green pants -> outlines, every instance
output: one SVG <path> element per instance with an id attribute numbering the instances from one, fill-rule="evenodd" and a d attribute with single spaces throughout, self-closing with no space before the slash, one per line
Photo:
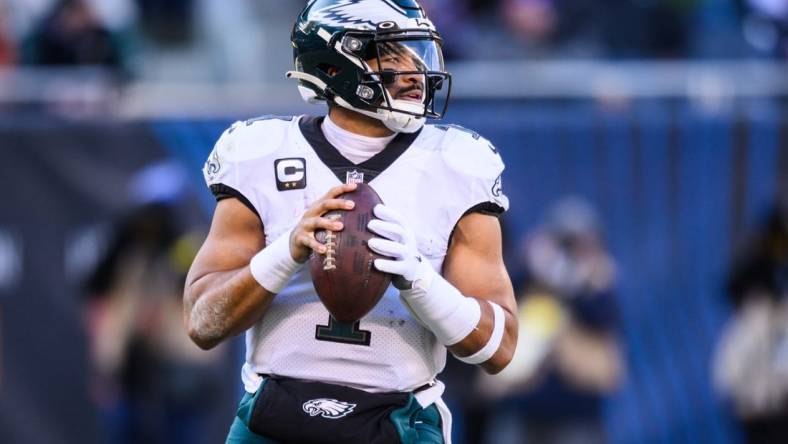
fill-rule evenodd
<path id="1" fill-rule="evenodd" d="M 393 411 L 390 417 L 393 424 L 397 430 L 402 443 L 411 444 L 443 444 L 442 423 L 438 409 L 433 405 L 423 409 L 412 395 L 409 402 L 405 407 Z M 256 398 L 253 394 L 246 393 L 240 402 L 237 414 L 229 431 L 226 444 L 279 444 L 278 442 L 254 433 L 246 425 Z"/>

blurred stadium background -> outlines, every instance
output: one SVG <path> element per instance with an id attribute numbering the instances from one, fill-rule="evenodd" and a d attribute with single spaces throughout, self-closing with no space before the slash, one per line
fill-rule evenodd
<path id="1" fill-rule="evenodd" d="M 480 379 L 474 369 L 450 363 L 445 374 L 458 443 L 593 442 L 602 434 L 615 443 L 732 443 L 788 441 L 788 325 L 784 301 L 788 286 L 788 0 L 422 0 L 445 39 L 449 70 L 454 74 L 454 95 L 446 121 L 474 129 L 497 145 L 508 166 L 502 181 L 512 207 L 503 220 L 508 264 L 521 298 L 522 319 L 532 321 L 520 348 L 534 350 L 500 381 Z M 0 176 L 7 185 L 0 217 L 0 443 L 222 442 L 241 390 L 238 373 L 242 347 L 238 341 L 208 353 L 194 351 L 179 328 L 182 277 L 208 226 L 214 202 L 202 183 L 201 168 L 217 137 L 232 121 L 267 114 L 323 113 L 305 105 L 283 74 L 291 65 L 289 30 L 303 0 L 0 0 Z M 540 236 L 555 236 L 559 251 L 567 237 L 584 230 L 595 232 L 607 274 L 597 289 L 604 296 L 571 295 L 584 284 L 566 284 L 572 274 L 550 275 L 551 256 L 533 245 Z M 574 345 L 559 341 L 568 324 L 580 333 Z M 528 299 L 540 272 L 543 276 L 541 299 Z M 599 375 L 586 378 L 584 362 L 599 362 Z M 552 423 L 577 435 L 547 432 Z"/>

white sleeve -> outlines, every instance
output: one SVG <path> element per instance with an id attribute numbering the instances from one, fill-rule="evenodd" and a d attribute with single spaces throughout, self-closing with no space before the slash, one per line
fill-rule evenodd
<path id="1" fill-rule="evenodd" d="M 241 149 L 236 131 L 242 128 L 244 122 L 237 122 L 225 131 L 216 143 L 203 168 L 203 174 L 207 185 L 218 201 L 227 198 L 236 198 L 256 214 L 260 216 L 254 202 L 254 196 L 250 186 L 251 182 L 247 179 L 251 170 L 244 159 L 239 159 L 236 153 Z"/>
<path id="2" fill-rule="evenodd" d="M 499 216 L 509 209 L 509 202 L 508 198 L 503 191 L 502 176 L 504 168 L 504 164 L 499 154 L 492 144 L 487 143 L 487 147 L 494 155 L 485 156 L 486 165 L 479 169 L 483 170 L 479 175 L 474 178 L 473 195 L 472 202 L 476 202 L 473 206 L 468 209 L 468 213 L 475 211 Z"/>
<path id="3" fill-rule="evenodd" d="M 505 166 L 498 150 L 487 140 L 475 133 L 468 131 L 454 130 L 452 139 L 447 143 L 448 148 L 444 153 L 446 161 L 456 172 L 460 173 L 458 177 L 465 183 L 456 183 L 457 188 L 462 188 L 467 213 L 477 211 L 487 214 L 500 215 L 509 209 L 509 201 L 502 188 L 502 176 Z"/>

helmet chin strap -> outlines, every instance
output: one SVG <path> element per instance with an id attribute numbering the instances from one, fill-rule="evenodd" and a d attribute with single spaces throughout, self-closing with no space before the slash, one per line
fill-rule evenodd
<path id="1" fill-rule="evenodd" d="M 417 131 L 423 127 L 426 122 L 425 117 L 419 117 L 395 111 L 383 110 L 379 110 L 378 113 L 383 113 L 388 116 L 384 119 L 382 119 L 384 124 L 391 130 L 399 132 L 412 133 Z M 422 113 L 424 110 L 424 106 L 407 100 L 391 100 L 392 108 L 399 109 L 415 113 Z"/>
<path id="2" fill-rule="evenodd" d="M 338 96 L 334 98 L 335 103 L 345 108 L 376 119 L 381 121 L 387 128 L 395 132 L 414 133 L 423 127 L 426 122 L 425 117 L 418 117 L 400 112 L 383 109 L 372 111 L 356 108 L 342 98 Z M 392 106 L 397 105 L 399 108 L 414 112 L 422 112 L 418 109 L 414 109 L 414 106 L 419 109 L 420 105 L 408 101 L 398 100 L 391 100 Z"/>
<path id="3" fill-rule="evenodd" d="M 381 121 L 386 127 L 395 132 L 414 133 L 423 127 L 426 121 L 425 117 L 418 117 L 400 112 L 383 109 L 375 111 L 370 111 L 354 107 L 340 96 L 336 96 L 333 101 L 340 106 Z M 400 109 L 415 113 L 422 113 L 425 106 L 411 101 L 392 99 L 387 90 L 386 94 L 393 108 Z M 287 78 L 293 78 L 311 83 L 322 91 L 326 90 L 327 86 L 324 82 L 315 76 L 301 72 L 295 71 L 287 71 Z M 302 97 L 307 103 L 314 104 L 318 102 L 317 95 L 308 88 L 298 87 Z"/>

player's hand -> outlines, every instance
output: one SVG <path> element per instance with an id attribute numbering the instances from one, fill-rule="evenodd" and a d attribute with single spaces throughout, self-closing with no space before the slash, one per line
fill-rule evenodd
<path id="1" fill-rule="evenodd" d="M 322 216 L 333 210 L 351 210 L 355 204 L 352 200 L 336 198 L 341 194 L 352 191 L 358 186 L 354 183 L 334 187 L 322 197 L 309 206 L 296 226 L 290 233 L 290 249 L 291 255 L 296 262 L 302 263 L 306 262 L 312 251 L 322 254 L 326 252 L 326 247 L 315 238 L 315 231 L 321 229 L 333 231 L 341 231 L 344 225 L 340 222 Z"/>
<path id="2" fill-rule="evenodd" d="M 413 288 L 414 282 L 426 279 L 435 273 L 431 266 L 418 250 L 414 234 L 407 228 L 402 216 L 392 209 L 380 204 L 372 210 L 377 219 L 371 220 L 368 224 L 368 229 L 382 237 L 369 239 L 368 246 L 377 253 L 392 258 L 391 260 L 385 259 L 375 259 L 374 264 L 377 269 L 397 276 L 393 281 L 395 287 L 404 290 Z"/>

